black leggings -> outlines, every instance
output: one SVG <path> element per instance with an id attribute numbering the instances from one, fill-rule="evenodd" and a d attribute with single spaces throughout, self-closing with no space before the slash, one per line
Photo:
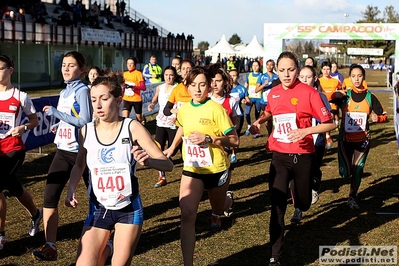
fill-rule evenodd
<path id="1" fill-rule="evenodd" d="M 304 211 L 308 210 L 311 204 L 311 186 L 313 175 L 314 154 L 304 154 L 300 155 L 296 154 L 286 154 L 275 152 L 273 152 L 269 176 L 269 188 L 271 195 L 271 204 L 270 233 L 271 257 L 278 260 L 280 256 L 282 248 L 284 233 L 284 216 L 286 212 L 288 187 L 291 180 L 293 180 L 294 184 L 293 192 L 295 207 Z"/>
<path id="2" fill-rule="evenodd" d="M 4 155 L 0 156 L 0 166 L 3 173 L 0 177 L 0 192 L 3 192 L 4 188 L 8 189 L 11 195 L 18 198 L 23 195 L 23 188 L 18 180 L 15 175 L 16 172 L 23 163 L 25 156 L 25 150 L 20 150 L 18 151 L 13 151 Z"/>
<path id="3" fill-rule="evenodd" d="M 61 195 L 62 191 L 70 177 L 70 174 L 75 162 L 77 155 L 77 153 L 60 150 L 57 150 L 55 155 L 50 166 L 47 177 L 45 190 L 44 197 L 44 202 L 43 206 L 46 208 L 57 208 Z M 83 176 L 84 181 L 87 188 L 88 182 L 88 171 L 86 166 Z"/>
<path id="4" fill-rule="evenodd" d="M 166 141 L 168 144 L 168 148 L 172 143 L 177 131 L 177 129 L 172 129 L 164 127 L 158 127 L 157 125 L 156 130 L 155 137 L 156 143 L 157 141 L 160 146 L 161 151 L 162 150 L 166 149 Z M 172 155 L 173 156 L 174 156 L 180 148 L 181 151 L 182 144 L 178 144 L 180 145 L 177 147 Z"/>
<path id="5" fill-rule="evenodd" d="M 156 128 L 155 139 L 158 143 L 160 145 L 160 149 L 162 150 L 166 149 L 166 142 L 168 142 L 168 147 L 172 143 L 177 131 L 178 130 L 164 127 L 159 127 L 157 126 Z"/>
<path id="6" fill-rule="evenodd" d="M 323 162 L 323 158 L 325 153 L 325 147 L 324 145 L 322 146 L 315 146 L 316 151 L 315 154 L 315 158 L 314 169 L 315 167 L 314 173 L 314 177 L 315 181 L 313 181 L 312 188 L 313 190 L 318 191 L 320 190 L 322 175 L 321 167 Z"/>
<path id="7" fill-rule="evenodd" d="M 240 135 L 243 127 L 244 121 L 244 116 L 239 116 L 238 120 L 238 124 L 237 133 L 239 137 Z M 243 114 L 243 111 L 242 112 Z"/>

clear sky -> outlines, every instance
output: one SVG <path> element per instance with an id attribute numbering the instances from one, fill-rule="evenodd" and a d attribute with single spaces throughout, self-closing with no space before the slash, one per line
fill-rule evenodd
<path id="1" fill-rule="evenodd" d="M 300 23 L 351 23 L 361 19 L 367 5 L 377 6 L 381 12 L 381 17 L 386 6 L 394 5 L 395 11 L 399 12 L 398 0 L 272 0 L 155 0 L 131 0 L 130 5 L 134 9 L 174 34 L 184 32 L 186 36 L 191 33 L 194 37 L 194 45 L 207 40 L 212 47 L 225 33 L 227 40 L 235 33 L 242 39 L 243 43 L 249 43 L 255 34 L 263 44 L 263 23 L 287 23 L 291 22 Z M 349 16 L 345 17 L 346 12 Z"/>

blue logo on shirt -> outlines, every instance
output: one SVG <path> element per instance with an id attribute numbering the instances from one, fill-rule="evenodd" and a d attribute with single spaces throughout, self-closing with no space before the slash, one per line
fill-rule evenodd
<path id="1" fill-rule="evenodd" d="M 100 150 L 100 155 L 102 162 L 106 163 L 110 163 L 114 161 L 113 154 L 114 149 L 115 151 L 115 147 L 114 147 L 110 149 L 106 148 L 104 148 Z"/>

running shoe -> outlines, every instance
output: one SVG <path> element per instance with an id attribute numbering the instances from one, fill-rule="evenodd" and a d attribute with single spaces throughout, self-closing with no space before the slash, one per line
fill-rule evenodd
<path id="1" fill-rule="evenodd" d="M 211 217 L 211 229 L 219 229 L 221 226 L 221 219 L 219 215 L 216 215 L 212 214 Z"/>
<path id="2" fill-rule="evenodd" d="M 34 236 L 35 234 L 39 232 L 39 226 L 42 219 L 43 214 L 41 209 L 38 209 L 39 214 L 37 218 L 35 219 L 32 218 L 31 220 L 31 224 L 29 230 L 29 234 L 30 236 Z"/>
<path id="3" fill-rule="evenodd" d="M 259 134 L 255 134 L 254 137 L 255 139 L 260 137 L 260 135 Z"/>
<path id="4" fill-rule="evenodd" d="M 299 223 L 302 219 L 302 212 L 299 208 L 295 208 L 293 216 L 290 221 L 292 222 L 290 223 Z"/>
<path id="5" fill-rule="evenodd" d="M 0 236 L 0 250 L 2 250 L 3 249 L 5 244 L 7 241 L 7 240 L 6 236 Z"/>
<path id="6" fill-rule="evenodd" d="M 154 184 L 155 189 L 156 188 L 164 186 L 168 185 L 167 184 L 167 182 L 165 177 L 160 177 L 158 181 L 156 181 L 158 182 Z"/>
<path id="7" fill-rule="evenodd" d="M 312 189 L 312 199 L 311 204 L 315 204 L 319 199 L 319 195 L 318 192 Z"/>
<path id="8" fill-rule="evenodd" d="M 328 150 L 332 148 L 333 144 L 333 139 L 332 141 L 331 137 L 326 137 L 326 149 Z"/>
<path id="9" fill-rule="evenodd" d="M 279 266 L 280 264 L 281 263 L 276 260 L 277 259 L 271 258 L 269 262 L 269 266 Z"/>
<path id="10" fill-rule="evenodd" d="M 237 163 L 237 159 L 235 154 L 232 154 L 231 157 L 231 163 Z"/>
<path id="11" fill-rule="evenodd" d="M 47 243 L 44 245 L 38 250 L 33 251 L 32 254 L 37 260 L 49 261 L 53 261 L 57 260 L 58 256 L 57 249 L 54 249 Z"/>
<path id="12" fill-rule="evenodd" d="M 353 197 L 349 197 L 348 200 L 347 204 L 349 207 L 349 208 L 353 210 L 354 209 L 359 209 L 359 207 L 354 198 Z"/>
<path id="13" fill-rule="evenodd" d="M 250 131 L 249 128 L 245 131 L 245 135 L 248 136 L 250 135 Z"/>
<path id="14" fill-rule="evenodd" d="M 312 184 L 311 189 L 317 192 L 320 190 L 321 186 L 321 181 L 315 177 L 312 180 Z"/>
<path id="15" fill-rule="evenodd" d="M 231 198 L 232 202 L 232 205 L 227 209 L 229 210 L 224 211 L 224 215 L 227 217 L 229 217 L 233 214 L 234 206 L 234 195 L 232 191 L 227 191 L 226 194 L 227 197 Z"/>

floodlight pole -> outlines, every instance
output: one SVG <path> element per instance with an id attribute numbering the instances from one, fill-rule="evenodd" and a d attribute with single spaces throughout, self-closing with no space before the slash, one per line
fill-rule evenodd
<path id="1" fill-rule="evenodd" d="M 349 16 L 349 14 L 347 13 L 342 14 L 344 15 L 345 19 L 345 23 L 347 23 L 347 19 Z"/>
<path id="2" fill-rule="evenodd" d="M 345 23 L 347 23 L 347 18 L 348 20 L 349 14 L 348 13 L 344 13 L 343 15 L 345 18 Z M 344 60 L 343 64 L 345 67 L 346 63 L 345 60 L 347 57 L 346 51 L 344 54 Z"/>

